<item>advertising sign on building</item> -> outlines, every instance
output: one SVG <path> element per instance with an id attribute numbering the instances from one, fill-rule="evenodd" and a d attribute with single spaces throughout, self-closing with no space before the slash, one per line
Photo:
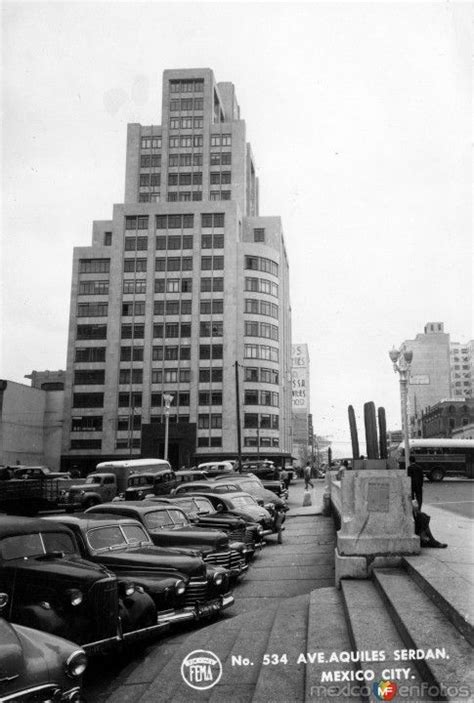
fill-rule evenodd
<path id="1" fill-rule="evenodd" d="M 292 345 L 292 402 L 293 412 L 309 412 L 309 363 L 308 346 L 305 344 L 299 344 L 297 345 Z"/>

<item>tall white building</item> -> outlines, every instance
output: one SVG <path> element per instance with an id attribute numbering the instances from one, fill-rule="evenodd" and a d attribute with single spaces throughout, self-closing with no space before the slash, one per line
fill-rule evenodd
<path id="1" fill-rule="evenodd" d="M 99 459 L 135 456 L 163 456 L 165 393 L 172 396 L 169 420 L 169 458 L 175 467 L 209 459 L 238 457 L 239 446 L 244 457 L 261 453 L 282 462 L 291 455 L 291 314 L 289 296 L 289 269 L 280 217 L 260 217 L 256 167 L 232 83 L 216 83 L 211 69 L 166 70 L 163 76 L 162 125 L 128 125 L 124 203 L 114 205 L 112 220 L 93 222 L 92 245 L 74 249 L 66 382 L 62 466 L 91 469 Z"/>

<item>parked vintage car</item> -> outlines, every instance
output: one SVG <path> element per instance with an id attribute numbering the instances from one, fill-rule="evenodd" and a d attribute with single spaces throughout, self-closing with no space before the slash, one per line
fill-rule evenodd
<path id="1" fill-rule="evenodd" d="M 198 551 L 157 547 L 142 524 L 131 518 L 123 518 L 118 515 L 84 514 L 48 516 L 47 521 L 64 524 L 71 529 L 77 540 L 81 553 L 85 558 L 105 566 L 123 579 L 130 579 L 152 597 L 158 611 L 158 621 L 170 624 L 181 620 L 192 619 L 198 620 L 215 614 L 232 605 L 235 600 L 229 591 L 230 574 L 227 569 L 204 563 Z M 182 584 L 167 592 L 163 590 L 163 578 L 173 578 Z"/>
<path id="2" fill-rule="evenodd" d="M 197 468 L 200 471 L 205 471 L 209 477 L 213 477 L 225 473 L 229 473 L 234 471 L 234 461 L 223 461 L 217 462 L 213 462 L 208 462 L 199 464 Z"/>
<path id="3" fill-rule="evenodd" d="M 257 523 L 260 527 L 260 533 L 262 538 L 278 531 L 275 528 L 275 521 L 266 509 L 259 505 L 255 499 L 247 493 L 240 491 L 225 493 L 206 491 L 201 488 L 194 491 L 193 495 L 207 498 L 217 512 L 221 512 L 226 515 L 231 515 L 241 517 L 248 523 Z"/>
<path id="4" fill-rule="evenodd" d="M 60 524 L 43 519 L 2 516 L 0 520 L 0 583 L 10 599 L 4 615 L 11 622 L 41 630 L 77 642 L 89 653 L 98 653 L 121 643 L 160 632 L 167 628 L 157 621 L 156 609 L 152 599 L 124 578 L 120 580 L 105 567 L 81 558 L 74 536 L 70 530 Z"/>
<path id="5" fill-rule="evenodd" d="M 177 497 L 173 496 L 168 497 L 160 496 L 147 497 L 148 501 L 167 503 L 178 507 L 185 512 L 190 522 L 200 527 L 211 527 L 226 532 L 230 540 L 242 542 L 246 545 L 246 557 L 249 561 L 256 549 L 262 548 L 262 542 L 259 527 L 256 523 L 247 523 L 243 518 L 216 511 L 209 499 L 192 494 Z"/>
<path id="6" fill-rule="evenodd" d="M 275 493 L 282 498 L 288 498 L 288 489 L 284 481 L 281 476 L 281 470 L 273 465 L 271 462 L 247 462 L 242 465 L 241 475 L 249 474 L 258 478 L 264 488 Z"/>
<path id="7" fill-rule="evenodd" d="M 0 593 L 0 699 L 1 703 L 36 701 L 54 701 L 58 703 L 79 703 L 81 698 L 81 678 L 87 666 L 87 658 L 85 652 L 78 645 L 56 636 L 26 627 L 9 623 L 1 615 L 8 603 L 7 593 Z"/>
<path id="8" fill-rule="evenodd" d="M 236 474 L 230 475 L 228 479 L 224 477 L 216 477 L 215 482 L 216 485 L 227 486 L 229 490 L 234 490 L 234 486 L 240 487 L 239 489 L 248 493 L 254 497 L 258 502 L 271 511 L 271 505 L 277 510 L 282 510 L 286 512 L 288 508 L 285 498 L 276 494 L 276 493 L 265 488 L 259 478 L 250 473 L 248 474 Z"/>
<path id="9" fill-rule="evenodd" d="M 170 469 L 162 469 L 155 472 L 150 472 L 134 475 L 129 478 L 127 488 L 123 494 L 118 496 L 126 501 L 131 501 L 142 500 L 147 493 L 153 493 L 157 495 L 168 495 L 177 486 L 177 480 L 175 472 Z"/>
<path id="10" fill-rule="evenodd" d="M 198 551 L 206 563 L 219 565 L 229 569 L 232 577 L 236 578 L 247 570 L 246 549 L 245 544 L 241 542 L 230 541 L 227 534 L 216 529 L 200 527 L 192 524 L 184 512 L 177 506 L 166 505 L 145 501 L 126 501 L 98 505 L 86 511 L 86 515 L 93 514 L 106 514 L 132 518 L 144 525 L 154 544 L 161 547 L 189 548 Z"/>

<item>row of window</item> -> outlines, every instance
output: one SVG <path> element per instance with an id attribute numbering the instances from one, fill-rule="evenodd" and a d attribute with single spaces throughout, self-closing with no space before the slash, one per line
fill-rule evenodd
<path id="1" fill-rule="evenodd" d="M 278 276 L 278 264 L 272 260 L 263 257 L 249 256 L 245 256 L 244 264 L 244 268 L 250 270 L 254 270 L 269 273 L 273 275 Z"/>
<path id="2" fill-rule="evenodd" d="M 87 280 L 79 282 L 78 293 L 80 295 L 107 295 L 109 291 L 109 279 L 100 279 L 98 280 Z"/>
<path id="3" fill-rule="evenodd" d="M 191 172 L 168 173 L 168 186 L 185 185 L 202 185 L 203 180 L 203 176 L 202 171 Z M 140 178 L 140 185 L 142 185 L 142 175 Z M 156 174 L 148 174 L 151 175 L 158 175 Z"/>
<path id="4" fill-rule="evenodd" d="M 140 160 L 140 168 L 161 168 L 161 154 L 153 154 L 151 155 L 141 155 Z"/>
<path id="5" fill-rule="evenodd" d="M 169 148 L 194 148 L 203 146 L 203 134 L 194 134 L 196 135 L 191 135 L 169 136 Z"/>
<path id="6" fill-rule="evenodd" d="M 203 156 L 202 152 L 195 152 L 191 153 L 183 153 L 179 154 L 177 153 L 169 154 L 168 159 L 168 166 L 172 168 L 175 167 L 181 167 L 202 166 L 203 162 Z"/>
<path id="7" fill-rule="evenodd" d="M 139 183 L 140 187 L 153 186 L 161 186 L 161 175 L 158 171 L 158 173 L 144 173 L 140 174 Z M 202 184 L 202 177 L 201 182 Z"/>
<path id="8" fill-rule="evenodd" d="M 273 340 L 278 342 L 279 336 L 279 330 L 277 326 L 269 323 L 254 321 L 245 321 L 245 336 L 260 337 Z"/>
<path id="9" fill-rule="evenodd" d="M 77 310 L 77 317 L 107 317 L 108 313 L 108 303 L 104 302 L 92 302 L 88 303 L 78 303 Z"/>
<path id="10" fill-rule="evenodd" d="M 254 299 L 245 299 L 245 313 L 269 316 L 278 319 L 278 305 L 264 300 Z"/>
<path id="11" fill-rule="evenodd" d="M 75 362 L 81 363 L 98 362 L 105 362 L 106 351 L 106 347 L 79 347 L 75 349 Z"/>
<path id="12" fill-rule="evenodd" d="M 102 258 L 100 259 L 81 259 L 79 262 L 79 273 L 109 273 L 110 269 L 110 258 Z"/>
<path id="13" fill-rule="evenodd" d="M 244 344 L 244 358 L 248 358 L 257 359 L 267 360 L 275 362 L 279 361 L 279 349 L 268 345 L 248 344 Z"/>
<path id="14" fill-rule="evenodd" d="M 209 200 L 212 201 L 230 200 L 231 198 L 231 191 L 229 190 L 210 190 L 209 196 Z"/>
<path id="15" fill-rule="evenodd" d="M 271 295 L 278 298 L 278 285 L 272 281 L 255 277 L 245 277 L 245 290 L 248 291 L 262 293 Z"/>
<path id="16" fill-rule="evenodd" d="M 279 448 L 279 437 L 268 437 L 261 436 L 257 437 L 244 437 L 244 447 L 259 447 L 270 448 L 268 447 Z"/>
<path id="17" fill-rule="evenodd" d="M 156 236 L 156 250 L 162 250 L 193 249 L 193 235 L 174 235 L 170 236 Z M 128 235 L 125 239 L 124 251 L 145 251 L 148 247 L 148 238 L 143 236 L 134 237 Z M 201 249 L 214 248 L 224 248 L 224 234 L 207 234 L 201 236 Z M 104 285 L 107 282 L 103 281 Z"/>
<path id="18" fill-rule="evenodd" d="M 171 322 L 166 324 L 160 323 L 153 325 L 153 338 L 187 338 L 191 337 L 191 323 L 185 323 Z M 144 337 L 145 326 L 142 324 L 123 324 L 121 327 L 121 339 L 143 339 Z"/>
<path id="19" fill-rule="evenodd" d="M 279 396 L 278 392 L 272 391 L 253 389 L 246 389 L 244 393 L 244 405 L 261 405 L 266 406 L 279 407 Z"/>
<path id="20" fill-rule="evenodd" d="M 203 116 L 186 116 L 184 117 L 171 117 L 169 125 L 171 130 L 188 129 L 202 129 L 203 125 Z"/>
<path id="21" fill-rule="evenodd" d="M 256 413 L 244 413 L 244 428 L 251 428 L 274 429 L 276 430 L 279 429 L 279 416 L 274 414 Z"/>
<path id="22" fill-rule="evenodd" d="M 203 111 L 203 98 L 182 98 L 180 99 L 172 99 L 170 102 L 170 112 L 182 112 Z"/>
<path id="23" fill-rule="evenodd" d="M 269 383 L 278 385 L 279 381 L 279 372 L 273 369 L 262 368 L 256 367 L 244 367 L 244 381 L 252 382 Z"/>
<path id="24" fill-rule="evenodd" d="M 194 225 L 194 214 L 186 214 L 184 215 L 156 215 L 156 229 L 171 229 L 192 228 Z M 225 224 L 225 213 L 201 213 L 201 228 L 223 228 Z"/>
<path id="25" fill-rule="evenodd" d="M 140 203 L 153 202 L 160 202 L 160 192 L 154 192 L 150 193 L 146 192 L 147 193 L 139 193 L 139 197 L 138 200 Z"/>
<path id="26" fill-rule="evenodd" d="M 162 140 L 161 136 L 157 136 L 153 137 L 141 137 L 141 149 L 160 149 L 162 145 Z"/>
<path id="27" fill-rule="evenodd" d="M 232 142 L 232 138 L 231 134 L 211 134 L 211 147 L 226 146 L 231 146 Z"/>
<path id="28" fill-rule="evenodd" d="M 192 278 L 182 278 L 178 279 L 172 278 L 165 279 L 164 278 L 155 279 L 155 283 L 154 287 L 155 293 L 192 293 Z M 200 288 L 201 292 L 223 292 L 223 278 L 219 277 L 211 278 L 205 277 L 200 279 Z M 146 293 L 146 279 L 125 279 L 123 282 L 123 293 Z M 210 309 L 205 312 L 210 312 Z M 217 312 L 217 310 L 211 310 Z"/>
<path id="29" fill-rule="evenodd" d="M 229 165 L 232 163 L 232 152 L 211 152 L 210 157 L 210 166 Z"/>
<path id="30" fill-rule="evenodd" d="M 181 202 L 202 201 L 202 191 L 197 190 L 195 191 L 191 191 L 169 192 L 167 196 L 167 202 Z"/>
<path id="31" fill-rule="evenodd" d="M 83 393 L 79 392 L 73 394 L 73 408 L 86 408 L 103 407 L 104 399 L 104 393 L 98 392 Z M 258 420 L 260 416 L 260 428 L 269 427 L 273 429 L 278 429 L 278 415 L 254 414 L 247 413 L 245 427 L 258 427 Z M 134 392 L 118 392 L 118 408 L 140 408 L 142 404 L 142 392 L 132 391 Z M 222 391 L 200 391 L 198 395 L 199 406 L 221 406 L 223 397 Z M 181 376 L 189 375 L 189 369 L 169 369 L 162 371 L 156 370 L 157 377 L 175 379 L 168 382 L 181 382 Z M 154 392 L 151 395 L 151 407 L 162 407 L 162 393 Z M 178 405 L 189 405 L 189 392 L 178 393 Z M 153 380 L 152 383 L 161 383 L 163 380 Z M 266 418 L 277 418 L 270 420 L 270 425 Z"/>
<path id="32" fill-rule="evenodd" d="M 175 79 L 169 81 L 170 91 L 171 93 L 188 92 L 204 92 L 204 79 L 198 79 L 187 80 L 183 79 L 181 80 Z"/>

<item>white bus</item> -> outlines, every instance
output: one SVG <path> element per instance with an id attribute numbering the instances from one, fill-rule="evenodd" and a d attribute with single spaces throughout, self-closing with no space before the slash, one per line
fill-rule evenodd
<path id="1" fill-rule="evenodd" d="M 454 475 L 461 475 L 470 478 L 474 478 L 474 439 L 469 439 L 430 438 L 432 439 L 410 439 L 410 454 L 415 457 L 415 462 L 423 467 L 424 474 L 431 481 L 441 481 L 445 476 Z M 402 442 L 398 448 L 400 462 L 404 461 L 404 446 Z"/>

